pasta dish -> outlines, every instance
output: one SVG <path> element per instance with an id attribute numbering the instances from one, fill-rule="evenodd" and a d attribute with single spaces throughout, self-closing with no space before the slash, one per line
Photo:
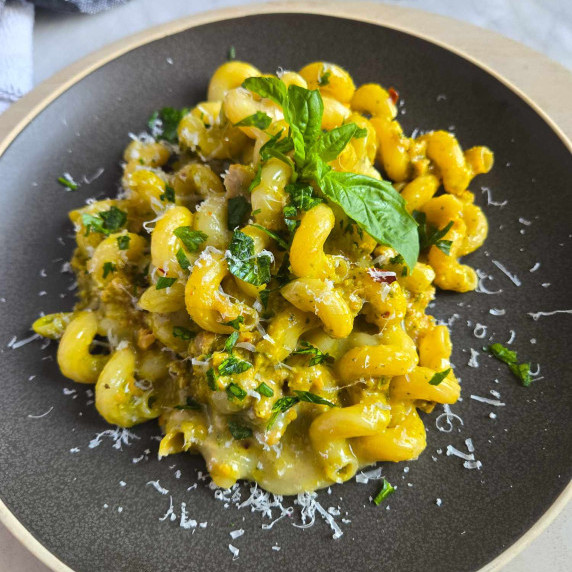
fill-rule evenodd
<path id="1" fill-rule="evenodd" d="M 399 462 L 417 458 L 426 446 L 425 428 L 419 412 L 430 413 L 437 404 L 453 404 L 461 389 L 450 364 L 451 344 L 448 329 L 425 312 L 437 288 L 466 293 L 478 285 L 475 271 L 458 260 L 483 244 L 488 222 L 468 188 L 473 176 L 490 171 L 494 156 L 486 146 L 463 150 L 452 133 L 437 130 L 407 138 L 397 120 L 399 93 L 372 83 L 356 87 L 349 73 L 337 65 L 317 61 L 296 72 L 264 74 L 250 64 L 232 60 L 217 69 L 209 82 L 207 100 L 189 109 L 162 108 L 149 119 L 150 134 L 136 136 L 125 150 L 122 189 L 117 198 L 94 201 L 70 213 L 78 242 L 71 263 L 79 284 L 79 300 L 73 311 L 42 316 L 33 324 L 36 333 L 59 340 L 57 359 L 63 375 L 77 383 L 94 384 L 96 409 L 108 423 L 126 428 L 157 418 L 164 434 L 159 447 L 160 457 L 183 452 L 201 453 L 215 484 L 230 488 L 239 478 L 255 481 L 267 490 L 281 495 L 309 491 L 351 479 L 359 468 L 381 461 Z"/>

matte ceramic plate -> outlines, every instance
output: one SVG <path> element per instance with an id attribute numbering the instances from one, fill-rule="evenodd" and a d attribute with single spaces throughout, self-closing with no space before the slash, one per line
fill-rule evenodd
<path id="1" fill-rule="evenodd" d="M 74 570 L 176 571 L 233 569 L 334 570 L 356 569 L 470 571 L 479 569 L 513 543 L 538 520 L 565 488 L 570 478 L 570 315 L 558 314 L 533 320 L 529 313 L 569 308 L 572 156 L 567 145 L 531 107 L 505 85 L 469 61 L 424 40 L 381 26 L 317 15 L 270 14 L 210 23 L 149 43 L 120 56 L 78 81 L 28 123 L 0 158 L 1 203 L 0 220 L 1 303 L 0 496 L 8 509 L 51 553 Z M 344 534 L 334 541 L 332 527 L 317 510 L 313 527 L 302 530 L 300 509 L 291 497 L 281 501 L 294 512 L 268 527 L 281 513 L 274 507 L 271 519 L 250 506 L 236 508 L 251 495 L 244 483 L 229 501 L 208 487 L 202 459 L 185 455 L 156 460 L 158 430 L 154 422 L 125 433 L 112 433 L 94 409 L 90 389 L 64 380 L 55 363 L 55 347 L 38 340 L 20 346 L 38 313 L 69 309 L 74 302 L 73 277 L 59 272 L 74 248 L 66 212 L 84 204 L 87 198 L 113 196 L 119 183 L 121 154 L 131 132 L 143 131 L 149 114 L 159 106 L 189 106 L 203 99 L 209 77 L 234 44 L 237 55 L 264 70 L 295 69 L 318 58 L 335 62 L 350 70 L 357 84 L 373 81 L 397 88 L 404 102 L 399 118 L 407 134 L 416 129 L 453 129 L 464 147 L 485 143 L 496 152 L 496 165 L 491 174 L 477 178 L 471 187 L 489 217 L 491 230 L 486 246 L 468 260 L 489 277 L 482 285 L 497 294 L 439 294 L 434 315 L 450 322 L 454 343 L 454 362 L 462 379 L 463 401 L 452 407 L 454 417 L 437 419 L 443 409 L 425 417 L 429 447 L 417 462 L 382 465 L 383 474 L 399 489 L 382 507 L 369 502 L 379 484 L 351 482 L 319 493 L 317 500 Z M 486 355 L 481 348 L 492 340 L 508 343 L 521 357 L 540 364 L 540 373 L 531 388 L 523 388 L 504 366 Z M 65 171 L 88 180 L 76 193 L 67 192 L 55 181 Z M 464 468 L 464 458 L 445 454 L 449 445 L 478 462 L 481 468 Z M 229 532 L 244 528 L 244 535 L 232 540 Z M 239 549 L 237 560 L 229 549 L 229 543 Z"/>

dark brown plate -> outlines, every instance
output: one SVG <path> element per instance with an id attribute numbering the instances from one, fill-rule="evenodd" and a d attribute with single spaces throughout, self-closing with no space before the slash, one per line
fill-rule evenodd
<path id="1" fill-rule="evenodd" d="M 570 308 L 571 267 L 570 263 L 572 158 L 569 147 L 526 101 L 475 64 L 443 48 L 403 32 L 371 24 L 318 15 L 270 14 L 208 23 L 143 45 L 105 64 L 70 87 L 29 122 L 0 157 L 2 208 L 0 212 L 1 310 L 0 497 L 6 507 L 52 554 L 76 571 L 221 570 L 234 565 L 245 570 L 265 569 L 473 571 L 491 561 L 534 525 L 566 487 L 570 479 L 571 396 L 569 354 L 571 317 L 563 313 L 535 321 L 527 313 Z M 338 540 L 317 512 L 314 528 L 297 530 L 299 510 L 264 531 L 260 525 L 271 522 L 246 508 L 224 507 L 203 482 L 189 491 L 204 463 L 188 455 L 156 460 L 158 428 L 154 422 L 132 430 L 137 437 L 115 449 L 107 436 L 93 449 L 95 435 L 109 429 L 93 408 L 86 387 L 67 382 L 57 370 L 54 344 L 42 350 L 40 340 L 15 349 L 6 347 L 15 335 L 19 341 L 30 335 L 29 325 L 40 313 L 67 310 L 73 305 L 72 278 L 59 270 L 74 248 L 66 212 L 83 204 L 88 197 L 114 196 L 120 175 L 119 161 L 129 133 L 144 130 L 149 113 L 162 105 L 189 106 L 203 99 L 209 77 L 234 44 L 238 58 L 250 61 L 263 70 L 296 69 L 317 58 L 335 62 L 349 69 L 358 84 L 373 81 L 397 88 L 405 102 L 400 119 L 406 131 L 453 128 L 464 147 L 485 143 L 496 152 L 496 165 L 491 174 L 479 177 L 471 187 L 489 217 L 491 230 L 486 246 L 468 259 L 472 265 L 495 277 L 485 285 L 501 294 L 440 294 L 434 309 L 436 317 L 453 319 L 454 361 L 463 386 L 463 401 L 452 408 L 464 423 L 454 420 L 451 433 L 437 431 L 435 420 L 442 410 L 426 417 L 428 448 L 417 462 L 382 465 L 383 473 L 399 489 L 381 508 L 369 502 L 379 484 L 350 482 L 317 496 L 324 508 L 339 506 L 342 514 L 335 517 L 344 533 Z M 540 379 L 524 389 L 503 365 L 484 355 L 480 347 L 492 340 L 506 342 L 512 329 L 517 333 L 512 347 L 524 358 L 541 364 Z M 482 469 L 464 469 L 462 459 L 445 453 L 448 444 L 467 454 L 466 439 L 471 438 Z M 66 192 L 55 180 L 66 170 L 77 179 L 93 177 L 101 167 L 106 171 L 75 193 Z M 190 518 L 209 525 L 190 530 L 179 527 L 182 501 Z M 471 399 L 471 394 L 497 400 L 490 390 L 498 392 L 503 405 L 497 407 Z M 492 261 L 499 261 L 523 283 L 516 287 Z M 509 201 L 504 207 L 488 205 L 481 187 L 491 188 L 494 201 Z M 480 352 L 478 368 L 467 367 L 471 348 Z M 473 335 L 476 323 L 488 325 L 484 340 Z M 161 519 L 172 501 L 177 520 Z M 242 528 L 246 534 L 233 541 L 228 532 Z M 241 549 L 235 563 L 228 544 Z M 505 316 L 490 315 L 490 308 L 505 309 Z M 146 483 L 158 480 L 167 494 Z M 242 500 L 248 498 L 248 486 L 242 485 Z"/>

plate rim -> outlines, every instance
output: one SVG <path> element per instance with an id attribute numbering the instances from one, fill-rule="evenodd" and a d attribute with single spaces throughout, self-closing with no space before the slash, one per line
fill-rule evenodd
<path id="1" fill-rule="evenodd" d="M 572 141 L 546 110 L 512 80 L 508 79 L 486 62 L 449 42 L 424 31 L 420 32 L 413 23 L 404 23 L 412 16 L 423 17 L 424 23 L 431 22 L 436 26 L 455 26 L 469 31 L 474 35 L 485 35 L 497 45 L 502 44 L 521 51 L 521 55 L 532 55 L 541 62 L 550 64 L 541 84 L 556 90 L 555 101 L 559 101 L 558 94 L 565 95 L 572 86 L 572 74 L 562 66 L 534 50 L 494 32 L 451 18 L 415 9 L 369 2 L 352 2 L 350 6 L 339 1 L 330 1 L 307 3 L 295 2 L 271 2 L 221 8 L 187 16 L 149 28 L 116 41 L 93 52 L 64 68 L 37 86 L 0 116 L 0 159 L 16 138 L 36 116 L 66 91 L 85 77 L 106 64 L 139 47 L 168 36 L 206 24 L 261 14 L 294 13 L 319 15 L 368 23 L 398 31 L 429 42 L 454 54 L 483 70 L 517 95 L 552 129 L 572 155 Z M 572 498 L 572 482 L 570 482 L 536 522 L 512 544 L 491 561 L 481 568 L 477 572 L 497 572 L 503 567 L 542 533 L 556 518 Z M 42 544 L 17 518 L 0 497 L 0 522 L 31 553 L 54 572 L 75 572 Z M 554 85 L 552 74 L 555 70 L 560 72 L 559 79 Z M 533 72 L 522 69 L 523 76 Z M 572 138 L 572 122 L 569 133 Z"/>

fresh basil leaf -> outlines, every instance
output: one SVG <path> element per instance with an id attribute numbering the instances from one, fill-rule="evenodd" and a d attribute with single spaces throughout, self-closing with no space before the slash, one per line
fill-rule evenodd
<path id="1" fill-rule="evenodd" d="M 342 208 L 347 215 L 376 240 L 397 250 L 403 257 L 409 268 L 413 268 L 419 255 L 419 238 L 417 230 L 417 224 L 405 208 L 405 201 L 389 182 L 378 180 L 368 176 L 354 173 L 329 171 L 322 179 L 320 183 L 324 195 Z"/>
<path id="2" fill-rule="evenodd" d="M 239 195 L 240 196 L 233 197 L 228 200 L 227 228 L 232 231 L 239 227 L 243 226 L 249 218 L 251 211 L 251 206 L 247 199 L 243 196 Z"/>
<path id="3" fill-rule="evenodd" d="M 160 290 L 165 289 L 170 287 L 175 283 L 177 279 L 175 278 L 163 277 L 163 276 L 158 278 L 156 285 L 156 290 Z"/>
<path id="4" fill-rule="evenodd" d="M 190 226 L 181 226 L 174 230 L 173 233 L 176 237 L 180 239 L 188 251 L 192 252 L 197 251 L 201 244 L 208 239 L 206 234 L 200 231 L 192 230 Z"/>
<path id="5" fill-rule="evenodd" d="M 348 123 L 324 133 L 320 138 L 315 146 L 315 151 L 326 164 L 336 159 L 346 146 L 357 133 L 361 133 L 358 127 L 355 123 Z M 366 131 L 364 135 L 368 133 Z"/>
<path id="6" fill-rule="evenodd" d="M 229 270 L 232 274 L 246 282 L 258 286 L 268 283 L 271 277 L 270 272 L 271 259 L 269 255 L 265 254 L 255 255 L 254 242 L 252 238 L 239 230 L 235 230 L 226 257 Z"/>
<path id="7" fill-rule="evenodd" d="M 373 501 L 378 507 L 383 500 L 384 500 L 396 490 L 384 477 L 383 481 L 383 485 L 381 489 L 374 498 Z"/>
<path id="8" fill-rule="evenodd" d="M 249 77 L 242 83 L 242 87 L 265 98 L 270 99 L 282 107 L 287 97 L 287 90 L 285 84 L 277 78 L 273 77 Z"/>
<path id="9" fill-rule="evenodd" d="M 129 248 L 130 240 L 131 239 L 129 235 L 123 235 L 117 237 L 117 242 L 119 250 L 126 250 Z"/>
<path id="10" fill-rule="evenodd" d="M 262 382 L 256 389 L 257 392 L 262 395 L 266 397 L 272 397 L 274 396 L 274 392 L 266 383 Z"/>
<path id="11" fill-rule="evenodd" d="M 318 395 L 307 391 L 303 391 L 295 390 L 294 392 L 299 399 L 301 401 L 316 404 L 322 405 L 326 405 L 330 407 L 336 407 L 333 403 Z"/>
<path id="12" fill-rule="evenodd" d="M 226 388 L 227 395 L 229 399 L 235 398 L 242 401 L 247 395 L 247 392 L 237 384 L 231 382 Z"/>
<path id="13" fill-rule="evenodd" d="M 439 385 L 442 381 L 444 381 L 451 371 L 451 368 L 449 368 L 445 370 L 444 371 L 435 373 L 429 381 L 429 384 L 435 386 Z"/>
<path id="14" fill-rule="evenodd" d="M 184 327 L 180 326 L 174 326 L 172 330 L 173 337 L 180 338 L 183 340 L 186 341 L 193 339 L 197 334 Z"/>
<path id="15" fill-rule="evenodd" d="M 234 439 L 239 440 L 246 439 L 252 437 L 253 433 L 252 429 L 248 427 L 231 420 L 228 423 L 228 427 L 230 432 Z"/>
<path id="16" fill-rule="evenodd" d="M 111 273 L 116 271 L 116 265 L 111 262 L 105 262 L 103 266 L 103 279 L 107 278 L 107 276 Z"/>
<path id="17" fill-rule="evenodd" d="M 243 126 L 248 127 L 252 126 L 262 130 L 264 130 L 268 128 L 272 122 L 272 118 L 265 113 L 260 111 L 258 111 L 251 115 L 246 117 L 240 121 L 234 124 L 235 127 Z"/>
<path id="18" fill-rule="evenodd" d="M 318 138 L 321 133 L 321 126 L 323 111 L 323 102 L 320 94 L 318 90 L 310 90 L 291 84 L 288 88 L 288 92 L 287 102 L 283 109 L 286 122 L 290 125 L 292 138 L 294 145 L 294 159 L 299 168 L 303 167 L 306 158 L 306 152 Z"/>
<path id="19" fill-rule="evenodd" d="M 181 269 L 186 270 L 190 268 L 191 264 L 183 249 L 179 248 L 176 254 L 176 256 L 177 260 Z"/>

